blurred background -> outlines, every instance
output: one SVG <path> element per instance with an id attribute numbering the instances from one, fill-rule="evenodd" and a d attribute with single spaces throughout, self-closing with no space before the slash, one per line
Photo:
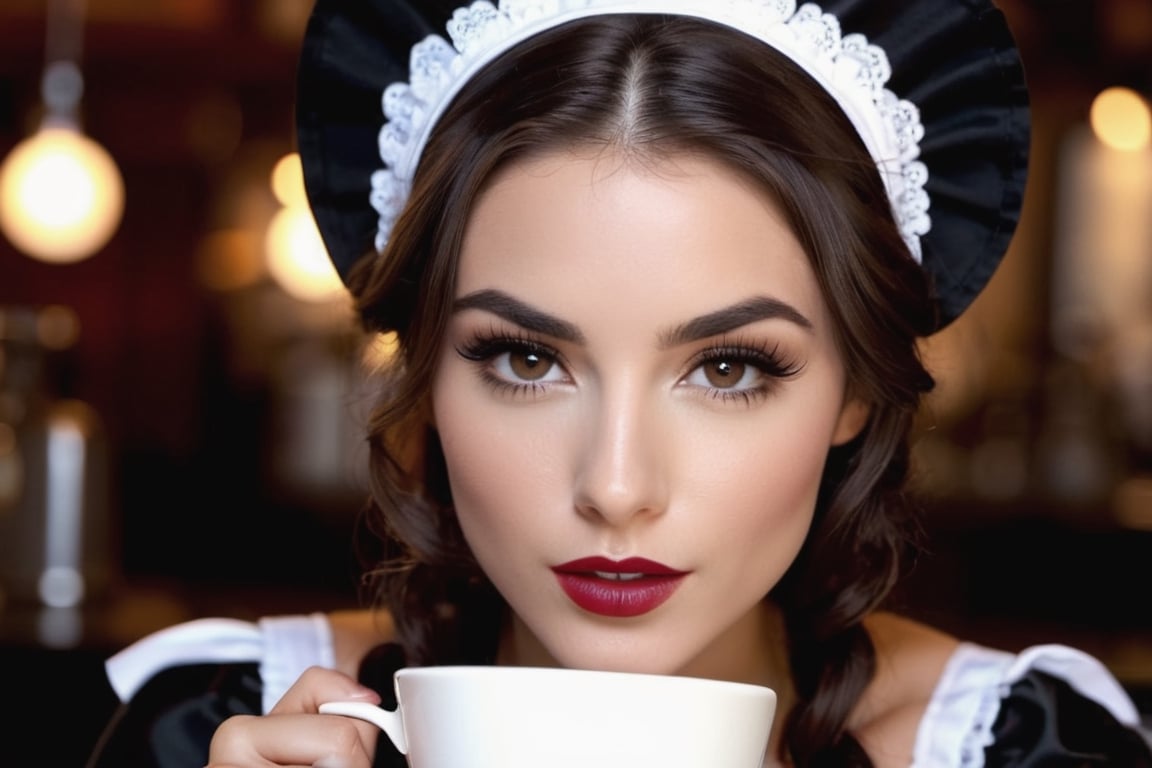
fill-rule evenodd
<path id="1" fill-rule="evenodd" d="M 96 698 L 103 657 L 155 628 L 207 614 L 249 617 L 356 605 L 356 566 L 349 534 L 363 496 L 358 421 L 366 406 L 360 371 L 377 351 L 358 336 L 304 207 L 292 133 L 294 61 L 311 2 L 303 0 L 0 0 L 0 678 L 92 705 L 62 766 L 81 762 L 105 714 Z M 1040 641 L 1070 642 L 1102 656 L 1150 712 L 1152 703 L 1152 301 L 1152 155 L 1147 97 L 1152 93 L 1152 0 L 1001 0 L 1030 77 L 1034 111 L 1032 170 L 1020 232 L 991 285 L 965 317 L 930 341 L 924 351 L 941 384 L 924 411 L 916 454 L 917 479 L 932 545 L 902 599 L 907 610 L 971 638 L 1014 648 Z"/>

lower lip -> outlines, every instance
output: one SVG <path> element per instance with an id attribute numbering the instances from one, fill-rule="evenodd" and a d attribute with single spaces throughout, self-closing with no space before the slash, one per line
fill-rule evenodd
<path id="1" fill-rule="evenodd" d="M 566 594 L 578 607 L 595 614 L 617 618 L 639 616 L 654 610 L 668 600 L 683 581 L 683 575 L 646 577 L 627 581 L 613 581 L 582 573 L 556 573 L 559 584 Z"/>

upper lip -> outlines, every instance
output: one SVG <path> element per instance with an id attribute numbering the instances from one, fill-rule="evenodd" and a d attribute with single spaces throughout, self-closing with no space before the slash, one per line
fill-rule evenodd
<path id="1" fill-rule="evenodd" d="M 552 570 L 558 573 L 594 573 L 617 574 L 640 574 L 648 576 L 673 576 L 682 575 L 687 572 L 644 558 L 632 557 L 621 560 L 613 560 L 609 558 L 598 556 L 580 558 L 554 566 Z"/>

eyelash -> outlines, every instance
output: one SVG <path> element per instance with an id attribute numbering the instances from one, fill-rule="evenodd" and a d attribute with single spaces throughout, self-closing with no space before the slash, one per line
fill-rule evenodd
<path id="1" fill-rule="evenodd" d="M 505 391 L 514 394 L 537 394 L 545 388 L 547 384 L 525 381 L 510 381 L 492 372 L 490 365 L 500 355 L 511 353 L 528 354 L 535 354 L 563 367 L 561 357 L 557 350 L 526 336 L 499 332 L 491 332 L 485 335 L 479 335 L 456 348 L 457 353 L 464 359 L 477 364 L 478 372 L 486 383 L 500 391 Z"/>
<path id="2" fill-rule="evenodd" d="M 795 376 L 803 366 L 786 358 L 780 353 L 778 345 L 768 346 L 764 344 L 743 342 L 736 340 L 703 350 L 693 359 L 681 381 L 707 364 L 726 362 L 747 365 L 760 372 L 764 378 L 754 386 L 746 389 L 731 390 L 709 387 L 705 396 L 723 401 L 741 400 L 746 403 L 765 397 L 773 390 L 778 381 Z M 556 349 L 526 336 L 493 331 L 487 334 L 479 335 L 456 348 L 457 353 L 463 358 L 476 364 L 485 382 L 497 389 L 515 394 L 535 394 L 546 388 L 550 382 L 511 381 L 491 371 L 491 363 L 501 355 L 512 353 L 537 355 L 563 368 L 562 357 Z"/>
<path id="3" fill-rule="evenodd" d="M 779 345 L 770 346 L 756 342 L 742 342 L 738 340 L 731 342 L 723 342 L 718 346 L 705 349 L 692 361 L 685 378 L 705 365 L 712 363 L 727 362 L 751 366 L 762 374 L 763 379 L 751 388 L 734 390 L 718 388 L 710 388 L 707 393 L 708 397 L 724 401 L 740 400 L 746 403 L 765 397 L 771 393 L 780 380 L 791 378 L 800 372 L 803 366 L 799 362 L 789 360 L 780 352 Z"/>

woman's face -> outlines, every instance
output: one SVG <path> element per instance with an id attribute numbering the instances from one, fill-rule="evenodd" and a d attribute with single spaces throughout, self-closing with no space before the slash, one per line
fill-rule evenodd
<path id="1" fill-rule="evenodd" d="M 867 415 L 862 405 L 846 401 L 845 373 L 833 339 L 830 319 L 808 259 L 768 197 L 718 163 L 695 155 L 679 155 L 652 165 L 610 153 L 552 153 L 501 172 L 478 202 L 466 229 L 452 313 L 434 381 L 433 407 L 460 525 L 479 563 L 515 612 L 508 660 L 517 663 L 718 676 L 738 658 L 760 626 L 758 605 L 795 558 L 809 528 L 828 447 L 854 437 Z"/>

